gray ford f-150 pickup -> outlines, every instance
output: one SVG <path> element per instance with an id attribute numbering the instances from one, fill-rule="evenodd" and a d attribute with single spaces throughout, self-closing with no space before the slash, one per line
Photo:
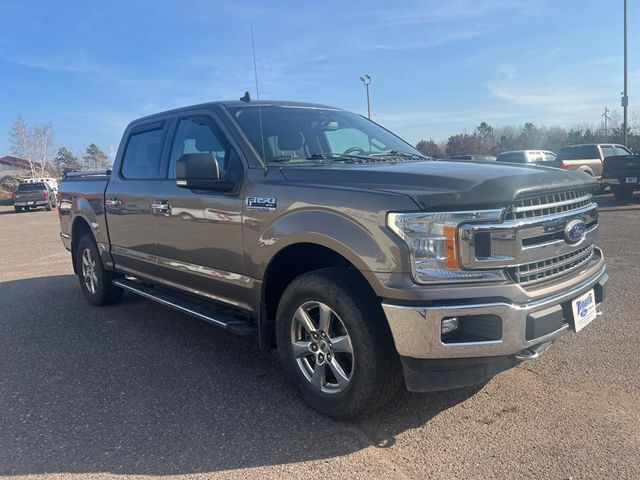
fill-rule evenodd
<path id="1" fill-rule="evenodd" d="M 126 129 L 112 171 L 70 172 L 60 186 L 59 205 L 62 239 L 71 256 L 84 295 L 94 306 L 116 302 L 126 290 L 202 319 L 237 334 L 257 334 L 262 349 L 277 349 L 285 372 L 308 404 L 339 419 L 362 415 L 387 402 L 403 383 L 412 391 L 440 390 L 481 383 L 503 370 L 540 355 L 561 335 L 581 329 L 599 314 L 608 279 L 601 250 L 595 245 L 599 211 L 591 196 L 599 184 L 581 172 L 526 165 L 433 162 L 394 134 L 357 114 L 331 107 L 291 102 L 245 101 L 207 103 L 134 120 Z"/>

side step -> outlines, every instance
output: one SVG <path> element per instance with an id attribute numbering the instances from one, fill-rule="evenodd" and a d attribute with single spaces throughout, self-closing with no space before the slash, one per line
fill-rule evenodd
<path id="1" fill-rule="evenodd" d="M 194 301 L 189 300 L 175 296 L 166 291 L 134 281 L 122 278 L 119 278 L 112 281 L 113 284 L 125 290 L 192 316 L 204 320 L 235 334 L 240 335 L 247 335 L 256 334 L 258 330 L 256 325 L 245 318 L 237 317 L 226 312 L 216 310 L 215 307 L 203 306 Z"/>

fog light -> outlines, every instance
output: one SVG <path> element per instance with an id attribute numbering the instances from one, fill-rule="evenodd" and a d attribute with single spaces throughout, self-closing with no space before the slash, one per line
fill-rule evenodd
<path id="1" fill-rule="evenodd" d="M 444 335 L 451 333 L 459 328 L 459 320 L 456 316 L 442 319 L 441 328 L 441 334 Z"/>

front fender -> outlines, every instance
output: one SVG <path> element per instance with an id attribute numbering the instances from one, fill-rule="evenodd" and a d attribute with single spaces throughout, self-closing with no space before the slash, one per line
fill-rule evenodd
<path id="1" fill-rule="evenodd" d="M 340 212 L 315 208 L 299 209 L 276 219 L 262 232 L 258 239 L 256 263 L 261 267 L 258 272 L 259 278 L 263 278 L 268 263 L 279 251 L 293 244 L 307 243 L 316 244 L 330 249 L 341 255 L 362 272 L 397 272 L 403 270 L 402 261 L 401 246 L 384 224 L 384 218 L 380 219 L 376 214 L 370 214 L 365 218 L 345 215 Z"/>

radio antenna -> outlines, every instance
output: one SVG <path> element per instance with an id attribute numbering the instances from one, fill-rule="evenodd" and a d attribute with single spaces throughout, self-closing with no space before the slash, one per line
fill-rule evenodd
<path id="1" fill-rule="evenodd" d="M 263 125 L 261 111 L 260 93 L 259 92 L 258 78 L 256 61 L 255 46 L 253 29 L 253 25 L 251 25 L 251 38 L 253 59 L 254 73 L 256 91 L 256 95 L 258 104 L 258 112 L 260 131 L 260 136 L 262 152 L 262 157 L 261 159 L 266 173 L 268 170 L 265 153 L 265 145 L 264 138 Z"/>

